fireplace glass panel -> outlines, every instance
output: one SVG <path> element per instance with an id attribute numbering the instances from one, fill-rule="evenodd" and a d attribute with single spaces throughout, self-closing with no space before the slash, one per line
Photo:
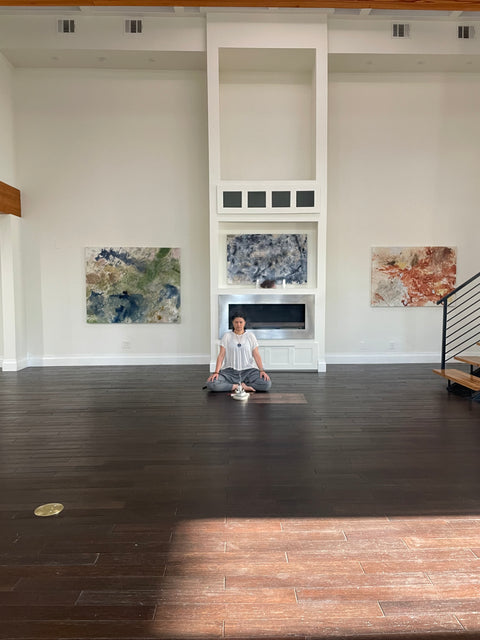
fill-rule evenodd
<path id="1" fill-rule="evenodd" d="M 229 304 L 229 315 L 230 325 L 233 318 L 236 314 L 240 313 L 246 317 L 246 327 L 253 330 L 264 329 L 273 330 L 296 329 L 305 329 L 305 304 Z"/>
<path id="2" fill-rule="evenodd" d="M 246 317 L 247 327 L 260 339 L 287 340 L 305 340 L 314 338 L 314 320 L 315 296 L 311 294 L 270 294 L 220 295 L 218 299 L 219 307 L 219 339 L 227 331 L 232 330 L 231 319 L 235 313 L 241 313 Z"/>

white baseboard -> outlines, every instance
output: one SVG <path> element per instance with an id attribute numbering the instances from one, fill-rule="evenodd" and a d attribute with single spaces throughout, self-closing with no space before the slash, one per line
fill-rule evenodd
<path id="1" fill-rule="evenodd" d="M 14 372 L 19 371 L 29 366 L 29 362 L 27 358 L 15 359 L 3 358 L 0 362 L 1 367 L 0 367 L 3 372 Z"/>
<path id="2" fill-rule="evenodd" d="M 208 355 L 182 355 L 174 354 L 170 355 L 132 354 L 122 354 L 100 355 L 91 354 L 87 355 L 55 356 L 31 356 L 29 359 L 29 366 L 36 367 L 61 366 L 106 366 L 157 365 L 208 365 L 210 359 Z"/>
<path id="3" fill-rule="evenodd" d="M 210 370 L 215 366 L 208 355 L 179 355 L 121 354 L 101 355 L 89 354 L 87 355 L 53 356 L 32 356 L 18 360 L 5 358 L 0 360 L 0 369 L 5 372 L 14 372 L 29 367 L 68 366 L 103 366 L 156 365 L 202 365 L 209 366 Z M 327 365 L 340 364 L 388 364 L 417 363 L 440 364 L 440 353 L 424 352 L 426 353 L 386 353 L 364 354 L 327 354 L 325 360 L 318 362 L 318 372 L 326 372 Z"/>
<path id="4" fill-rule="evenodd" d="M 359 354 L 326 354 L 326 360 L 327 364 L 385 364 L 419 363 L 439 364 L 441 360 L 440 353 L 436 352 L 414 353 L 392 353 Z"/>

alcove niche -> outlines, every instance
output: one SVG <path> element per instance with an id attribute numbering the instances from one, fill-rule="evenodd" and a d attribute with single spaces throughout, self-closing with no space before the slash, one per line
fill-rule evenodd
<path id="1" fill-rule="evenodd" d="M 219 48 L 219 118 L 220 140 L 220 175 L 222 181 L 237 180 L 243 181 L 282 180 L 314 180 L 316 176 L 315 155 L 315 51 L 310 49 Z"/>

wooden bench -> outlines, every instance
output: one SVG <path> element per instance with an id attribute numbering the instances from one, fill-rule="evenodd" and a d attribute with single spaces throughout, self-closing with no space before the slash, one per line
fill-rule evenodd
<path id="1" fill-rule="evenodd" d="M 480 356 L 455 356 L 455 360 L 457 360 L 471 365 L 472 366 L 476 367 L 480 367 Z"/>
<path id="2" fill-rule="evenodd" d="M 474 391 L 480 391 L 480 378 L 467 373 L 457 369 L 434 369 L 433 372 L 453 382 L 457 383 Z"/>

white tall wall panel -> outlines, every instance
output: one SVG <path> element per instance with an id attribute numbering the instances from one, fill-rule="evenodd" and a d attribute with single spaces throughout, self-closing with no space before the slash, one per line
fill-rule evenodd
<path id="1" fill-rule="evenodd" d="M 13 69 L 4 56 L 0 52 L 0 180 L 14 186 L 15 178 L 14 128 L 13 95 L 12 81 L 13 75 Z"/>
<path id="2" fill-rule="evenodd" d="M 331 77 L 329 88 L 329 218 L 327 244 L 327 362 L 432 359 L 439 357 L 441 336 L 441 308 L 371 308 L 370 303 L 370 252 L 372 246 L 414 246 L 441 245 L 456 246 L 458 250 L 457 283 L 462 282 L 479 271 L 478 252 L 480 184 L 476 169 L 480 163 L 480 76 L 473 74 L 338 74 Z"/>
<path id="3" fill-rule="evenodd" d="M 0 364 L 3 359 L 4 348 L 3 329 L 3 309 L 2 286 L 2 273 L 1 258 L 0 261 Z"/>
<path id="4" fill-rule="evenodd" d="M 27 242 L 25 257 L 29 350 L 31 358 L 69 364 L 95 357 L 122 356 L 127 360 L 136 355 L 148 358 L 204 359 L 209 350 L 208 257 L 208 198 L 206 100 L 205 74 L 201 71 L 18 70 L 16 74 L 15 104 L 18 126 L 19 178 L 23 188 Z M 85 283 L 84 250 L 88 246 L 142 246 L 181 247 L 182 320 L 180 324 L 131 325 L 87 325 L 85 314 Z"/>
<path id="5" fill-rule="evenodd" d="M 315 178 L 315 166 L 314 143 L 315 129 L 312 111 L 312 75 L 307 72 L 300 73 L 267 71 L 233 72 L 220 73 L 220 156 L 222 180 L 307 180 Z"/>
<path id="6" fill-rule="evenodd" d="M 0 56 L 0 180 L 16 187 L 15 180 L 14 130 L 13 95 L 12 81 L 13 73 L 13 69 L 9 63 L 1 53 Z M 3 301 L 1 282 L 2 284 L 2 276 L 1 269 L 2 257 L 0 254 L 0 363 L 3 358 L 4 350 L 4 314 L 7 310 L 4 305 L 7 301 L 10 306 L 11 300 Z M 3 277 L 11 280 L 13 276 L 11 273 L 4 273 Z M 0 233 L 5 233 L 6 223 L 0 228 Z M 2 245 L 0 237 L 0 247 Z"/>

